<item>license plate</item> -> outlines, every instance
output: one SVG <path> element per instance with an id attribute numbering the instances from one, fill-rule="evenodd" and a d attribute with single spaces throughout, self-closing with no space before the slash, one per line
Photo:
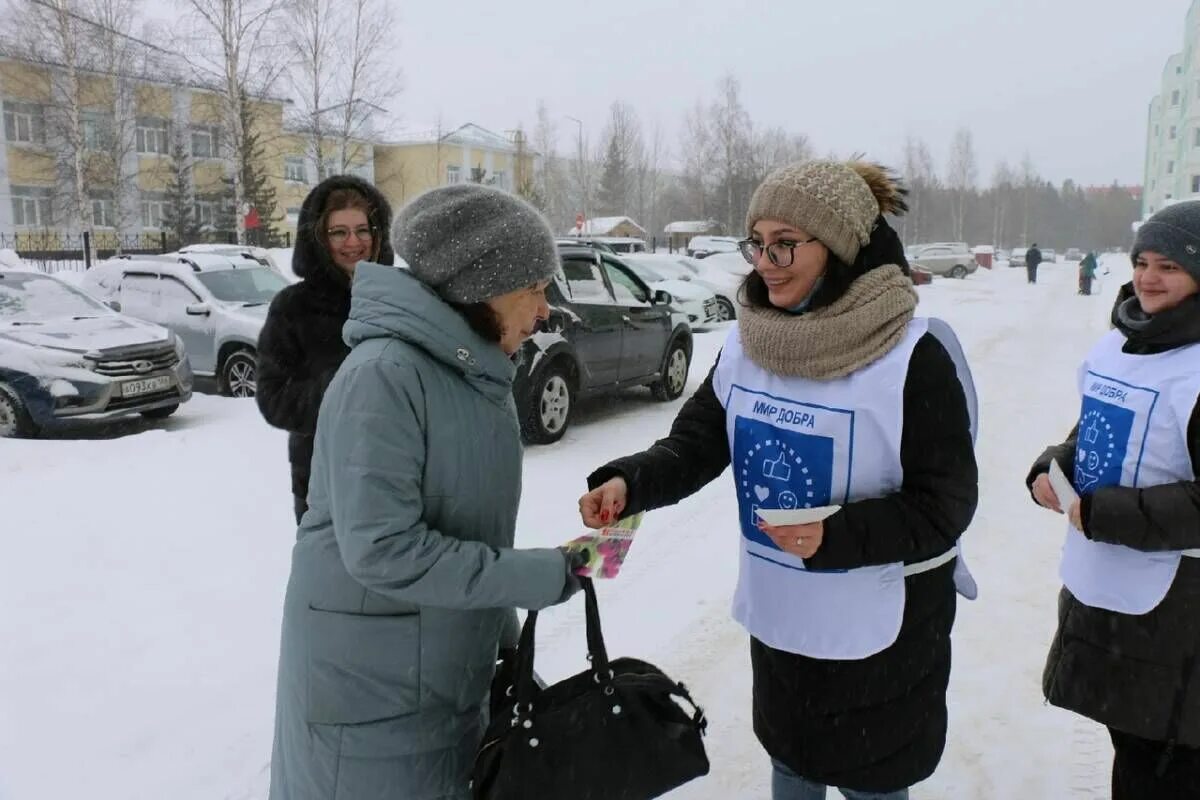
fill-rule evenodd
<path id="1" fill-rule="evenodd" d="M 171 388 L 172 382 L 172 376 L 159 376 L 145 379 L 124 382 L 121 387 L 121 394 L 125 397 L 136 396 L 160 391 Z"/>

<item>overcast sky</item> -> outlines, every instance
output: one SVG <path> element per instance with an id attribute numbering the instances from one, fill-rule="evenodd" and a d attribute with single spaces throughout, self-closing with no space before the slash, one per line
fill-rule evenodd
<path id="1" fill-rule="evenodd" d="M 756 126 L 779 126 L 808 135 L 820 153 L 864 151 L 876 159 L 897 163 L 906 134 L 925 138 L 942 172 L 955 128 L 967 124 L 974 134 L 981 183 L 987 183 L 999 158 L 1017 164 L 1027 150 L 1042 175 L 1054 181 L 1142 183 L 1147 103 L 1158 90 L 1166 57 L 1182 48 L 1188 0 L 765 0 L 756 4 L 726 0 L 608 0 L 586 3 L 558 0 L 520 0 L 507 5 L 488 0 L 408 0 L 396 3 L 399 19 L 395 58 L 404 71 L 404 89 L 393 108 L 406 124 L 442 121 L 447 127 L 471 121 L 497 131 L 534 125 L 539 98 L 556 118 L 563 148 L 573 147 L 577 126 L 565 116 L 580 118 L 593 142 L 599 139 L 611 101 L 631 103 L 648 131 L 658 124 L 674 150 L 685 111 L 699 99 L 713 100 L 718 79 L 730 71 L 741 81 L 744 101 Z"/>

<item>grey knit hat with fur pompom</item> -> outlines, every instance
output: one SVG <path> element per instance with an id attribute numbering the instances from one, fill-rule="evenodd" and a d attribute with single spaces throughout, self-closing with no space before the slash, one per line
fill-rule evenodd
<path id="1" fill-rule="evenodd" d="M 558 269 L 559 258 L 552 230 L 537 209 L 509 192 L 476 184 L 461 184 L 431 190 L 417 197 L 398 212 L 392 227 L 392 245 L 396 255 L 404 259 L 413 275 L 431 287 L 446 300 L 462 304 L 476 303 L 550 279 Z"/>

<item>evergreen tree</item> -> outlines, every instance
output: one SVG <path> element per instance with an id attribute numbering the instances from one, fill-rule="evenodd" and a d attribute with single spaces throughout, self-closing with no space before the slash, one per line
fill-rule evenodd
<path id="1" fill-rule="evenodd" d="M 480 165 L 471 168 L 471 174 L 470 178 L 471 182 L 479 184 L 489 183 L 493 182 L 487 178 L 487 170 Z"/>
<path id="2" fill-rule="evenodd" d="M 282 246 L 281 238 L 272 224 L 280 218 L 277 205 L 276 190 L 267 172 L 265 147 L 248 98 L 243 92 L 241 100 L 242 123 L 244 131 L 243 163 L 239 166 L 247 204 L 257 210 L 261 226 L 248 234 L 249 243 L 264 247 Z"/>
<path id="3" fill-rule="evenodd" d="M 625 214 L 630 191 L 630 166 L 627 162 L 624 149 L 619 140 L 619 135 L 615 130 L 610 137 L 603 165 L 602 174 L 598 193 L 599 213 L 611 215 Z"/>
<path id="4" fill-rule="evenodd" d="M 199 235 L 199 228 L 194 209 L 194 199 L 192 183 L 192 165 L 191 156 L 181 131 L 176 130 L 168 168 L 169 174 L 165 196 L 162 228 L 176 248 L 195 242 Z"/>

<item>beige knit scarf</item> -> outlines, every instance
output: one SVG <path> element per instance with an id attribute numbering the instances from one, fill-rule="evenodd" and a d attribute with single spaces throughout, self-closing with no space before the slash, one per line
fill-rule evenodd
<path id="1" fill-rule="evenodd" d="M 909 279 L 897 266 L 889 265 L 870 270 L 854 281 L 843 296 L 831 305 L 798 315 L 775 309 L 743 307 L 739 310 L 739 328 L 743 349 L 753 363 L 775 374 L 821 380 L 841 378 L 881 358 L 901 340 L 917 304 L 917 295 Z"/>

